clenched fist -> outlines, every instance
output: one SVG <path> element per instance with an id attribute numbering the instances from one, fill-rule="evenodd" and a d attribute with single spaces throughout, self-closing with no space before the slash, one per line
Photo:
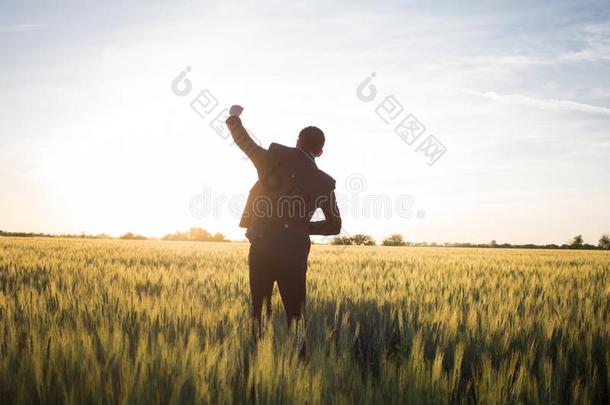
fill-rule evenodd
<path id="1" fill-rule="evenodd" d="M 243 107 L 239 105 L 234 105 L 230 108 L 229 112 L 231 116 L 239 117 L 243 110 Z"/>

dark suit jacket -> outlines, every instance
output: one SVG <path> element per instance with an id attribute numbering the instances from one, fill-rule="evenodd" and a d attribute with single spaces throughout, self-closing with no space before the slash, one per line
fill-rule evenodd
<path id="1" fill-rule="evenodd" d="M 266 150 L 255 143 L 248 134 L 238 117 L 229 117 L 226 122 L 235 142 L 250 158 L 258 172 L 258 180 L 251 189 L 240 222 L 240 226 L 248 229 L 246 235 L 251 241 L 255 238 L 300 236 L 305 235 L 330 235 L 339 234 L 341 227 L 341 220 L 335 197 L 335 180 L 317 167 L 313 156 L 303 150 L 274 143 Z M 321 208 L 325 216 L 324 220 L 311 222 L 312 215 L 317 208 Z"/>

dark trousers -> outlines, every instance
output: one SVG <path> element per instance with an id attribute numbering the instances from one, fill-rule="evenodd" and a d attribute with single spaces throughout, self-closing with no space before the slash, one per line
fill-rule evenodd
<path id="1" fill-rule="evenodd" d="M 310 248 L 309 236 L 305 238 L 288 238 L 272 240 L 256 240 L 251 242 L 249 254 L 249 275 L 252 303 L 252 315 L 258 326 L 260 326 L 263 304 L 269 317 L 271 311 L 271 297 L 274 283 L 277 282 L 289 326 L 300 319 L 306 300 L 306 282 L 307 258 Z"/>

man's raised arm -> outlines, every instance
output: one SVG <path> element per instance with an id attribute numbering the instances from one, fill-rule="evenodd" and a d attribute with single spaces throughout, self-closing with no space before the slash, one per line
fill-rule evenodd
<path id="1" fill-rule="evenodd" d="M 229 109 L 230 116 L 227 118 L 226 123 L 234 141 L 238 146 L 252 161 L 257 168 L 267 152 L 267 150 L 258 145 L 250 136 L 242 124 L 241 120 L 239 117 L 244 108 L 238 105 L 234 105 Z"/>

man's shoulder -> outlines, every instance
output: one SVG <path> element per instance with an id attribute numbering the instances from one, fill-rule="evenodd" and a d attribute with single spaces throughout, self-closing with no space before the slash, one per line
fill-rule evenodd
<path id="1" fill-rule="evenodd" d="M 310 168 L 307 170 L 315 170 L 315 174 L 311 180 L 315 179 L 314 183 L 326 190 L 334 190 L 336 182 L 332 177 L 325 172 L 319 169 L 315 163 L 311 166 L 303 165 Z M 277 143 L 271 143 L 269 147 L 272 156 L 283 157 L 297 157 L 304 156 L 304 152 L 295 147 L 291 147 Z M 301 161 L 301 159 L 291 160 L 292 162 Z M 302 160 L 306 162 L 306 159 Z"/>
<path id="2" fill-rule="evenodd" d="M 273 142 L 269 145 L 269 150 L 271 150 L 281 152 L 289 152 L 296 151 L 297 149 L 293 147 L 291 147 L 281 144 Z"/>
<path id="3" fill-rule="evenodd" d="M 282 144 L 276 143 L 271 143 L 268 149 L 271 160 L 278 160 L 286 162 L 288 161 L 298 163 L 301 159 L 298 158 L 304 153 L 295 147 L 290 147 Z"/>
<path id="4" fill-rule="evenodd" d="M 318 169 L 320 176 L 323 180 L 324 182 L 330 190 L 334 190 L 336 185 L 336 182 L 334 178 L 325 172 L 319 169 Z"/>

